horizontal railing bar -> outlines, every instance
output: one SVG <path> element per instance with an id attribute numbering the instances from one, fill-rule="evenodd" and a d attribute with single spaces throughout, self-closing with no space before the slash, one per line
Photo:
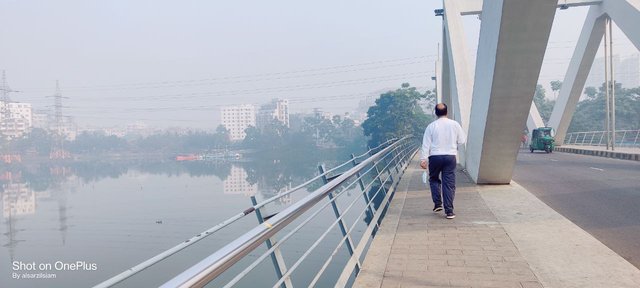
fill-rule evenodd
<path id="1" fill-rule="evenodd" d="M 363 254 L 366 245 L 362 243 L 366 241 L 363 237 L 358 244 L 354 253 L 347 261 L 346 267 L 353 267 L 353 262 L 359 261 L 359 258 L 357 259 L 354 257 L 359 257 Z M 382 208 L 382 202 L 388 205 L 391 198 L 395 193 L 398 186 L 397 185 L 399 182 L 396 182 L 396 185 L 390 188 L 389 192 L 385 195 L 385 199 L 382 201 L 381 206 Z M 351 275 L 352 271 L 347 272 L 345 269 L 342 273 L 338 279 L 337 287 L 340 283 L 344 283 L 348 280 L 344 279 L 346 278 L 348 279 L 347 275 Z M 384 208 L 378 211 L 371 220 L 371 223 L 377 223 L 382 215 Z M 373 225 L 369 225 L 364 232 L 365 235 L 370 235 L 373 233 L 373 229 L 377 226 Z M 415 155 L 418 151 L 416 148 L 411 155 L 411 157 Z M 405 169 L 411 163 L 409 162 L 405 164 Z M 370 240 L 366 240 L 367 243 Z"/>
<path id="2" fill-rule="evenodd" d="M 223 222 L 169 249 L 137 265 L 93 287 L 96 288 L 103 288 L 110 287 L 132 276 L 157 263 L 163 260 L 212 234 L 217 231 L 225 227 L 246 215 L 244 212 L 234 216 Z"/>
<path id="3" fill-rule="evenodd" d="M 231 287 L 243 278 L 249 272 L 259 265 L 272 251 L 278 248 L 281 244 L 285 242 L 298 231 L 307 224 L 324 209 L 326 208 L 334 201 L 340 196 L 344 194 L 347 190 L 345 189 L 334 198 L 330 201 L 324 204 L 317 210 L 291 231 L 287 234 L 277 243 L 272 248 L 268 250 L 255 260 L 247 267 L 235 277 L 228 283 L 223 287 Z M 372 171 L 374 167 L 379 161 L 371 165 L 371 167 L 351 183 L 348 187 L 355 184 L 360 179 L 365 175 Z M 371 185 L 376 179 L 372 179 L 367 186 L 367 189 L 363 190 L 365 193 Z M 283 275 L 280 279 L 285 279 L 290 276 L 291 273 Z M 289 271 L 293 272 L 298 265 L 290 267 Z M 389 155 L 389 152 L 384 156 Z M 369 201 L 368 205 L 371 205 Z M 380 187 L 378 190 L 380 191 Z"/>
<path id="4" fill-rule="evenodd" d="M 183 242 L 137 265 L 94 286 L 93 288 L 103 288 L 110 287 L 154 265 L 180 251 L 211 235 L 234 222 L 272 202 L 296 191 L 318 180 L 322 177 L 347 165 L 353 163 L 351 159 L 327 171 L 323 174 L 315 177 L 305 182 L 278 195 L 274 196 L 246 209 L 241 213 L 239 213 L 210 228 Z M 362 154 L 355 157 L 355 159 L 369 156 L 369 152 L 379 148 L 397 139 L 390 139 L 373 148 Z"/>
<path id="5" fill-rule="evenodd" d="M 333 172 L 349 164 L 351 160 L 343 163 L 337 166 L 326 171 L 322 174 L 318 175 L 303 183 L 299 185 L 277 195 L 267 199 L 261 202 L 254 206 L 255 209 L 262 208 L 263 206 L 298 190 L 322 178 L 322 176 L 326 176 L 329 173 Z M 357 158 L 361 158 L 367 156 L 369 152 L 379 148 L 397 139 L 390 139 L 375 147 L 370 149 L 366 152 L 356 157 Z"/>
<path id="6" fill-rule="evenodd" d="M 254 228 L 222 248 L 164 284 L 163 287 L 202 287 L 226 270 L 262 243 L 264 240 L 269 238 L 309 209 L 322 199 L 330 192 L 349 178 L 354 174 L 379 158 L 408 137 L 404 137 L 370 157 L 366 159 L 337 178 L 308 195 L 301 200 L 286 208 L 269 221 L 272 223 L 266 222 Z"/>
<path id="7" fill-rule="evenodd" d="M 320 213 L 331 204 L 333 200 L 337 199 L 337 197 L 324 204 L 297 226 L 293 229 L 275 244 L 272 248 L 268 250 L 260 256 L 228 283 L 223 287 L 231 287 L 245 276 L 249 272 L 253 269 L 271 253 L 303 227 L 316 217 Z M 348 190 L 344 190 L 337 195 L 342 195 L 342 194 Z M 372 167 L 364 174 L 365 176 L 367 172 L 372 170 Z M 288 273 L 286 277 L 283 274 L 283 278 L 288 277 Z M 356 183 L 355 181 L 352 183 Z"/>
<path id="8" fill-rule="evenodd" d="M 343 174 L 338 174 L 336 175 L 331 177 L 327 177 L 327 181 L 330 181 L 337 178 Z"/>
<path id="9" fill-rule="evenodd" d="M 286 278 L 291 276 L 291 275 L 308 255 L 311 253 L 328 234 L 344 217 L 347 213 L 359 199 L 359 197 L 354 197 L 354 200 L 345 209 L 340 217 L 337 218 L 328 228 L 307 250 L 289 269 L 283 276 L 274 286 L 275 287 L 279 286 Z M 374 199 L 381 190 L 382 192 L 382 187 L 387 183 L 389 179 L 393 179 L 390 174 L 388 174 L 382 184 L 372 199 Z M 351 186 L 358 182 L 354 181 L 349 186 L 345 187 L 345 191 L 340 192 L 331 202 L 334 201 L 341 195 Z M 340 242 L 338 247 L 342 246 L 347 236 L 344 236 Z M 386 169 L 390 164 L 391 166 L 391 161 L 389 161 L 382 170 Z M 382 161 L 389 153 L 379 160 Z M 357 222 L 356 222 L 351 226 L 353 227 Z M 372 165 L 376 165 L 376 163 Z"/>
<path id="10" fill-rule="evenodd" d="M 340 247 L 342 247 L 347 236 L 343 236 L 338 242 L 338 244 L 332 252 L 327 260 L 323 264 L 323 265 L 309 285 L 309 287 L 315 287 L 315 285 L 331 262 L 331 261 L 336 254 Z M 366 207 L 369 206 L 382 190 L 382 184 L 366 204 L 365 209 L 362 210 L 356 219 L 360 219 L 366 211 Z M 355 229 L 357 222 L 356 220 L 350 227 L 347 231 L 347 235 L 351 235 L 351 232 Z M 356 203 L 357 199 L 354 199 L 350 205 L 345 209 L 343 216 L 350 210 L 352 206 Z M 373 216 L 377 215 L 378 213 L 382 213 L 382 209 L 377 209 Z M 353 248 L 355 248 L 353 257 L 358 256 L 356 252 L 359 245 Z M 387 180 L 391 178 L 389 174 L 383 183 L 387 183 Z M 369 225 L 372 225 L 374 219 L 372 218 Z M 401 164 L 398 161 L 394 168 Z M 362 193 L 367 193 L 367 190 L 363 190 Z M 395 159 L 404 157 L 394 157 Z M 385 199 L 389 199 L 386 196 Z M 405 152 L 403 150 L 401 153 Z"/>
<path id="11" fill-rule="evenodd" d="M 364 251 L 366 244 L 369 240 L 367 239 L 361 238 L 354 251 L 354 254 L 348 259 L 345 270 L 343 270 L 342 274 L 338 280 L 337 287 L 341 282 L 345 282 L 347 281 L 342 279 L 347 275 L 351 275 L 354 266 L 354 262 L 359 261 L 359 257 L 361 256 Z M 395 186 L 391 187 L 385 196 L 380 206 L 389 204 L 391 198 L 395 193 L 399 180 Z M 377 223 L 384 212 L 385 208 L 377 210 L 373 216 L 370 223 Z M 375 225 L 370 225 L 364 230 L 364 235 L 372 235 Z M 408 154 L 408 158 L 412 157 L 418 152 L 417 147 L 413 147 L 414 152 Z M 404 166 L 403 170 L 402 175 L 404 174 L 404 169 L 410 165 L 410 162 L 407 162 Z M 354 230 L 356 225 L 351 226 L 350 231 Z"/>

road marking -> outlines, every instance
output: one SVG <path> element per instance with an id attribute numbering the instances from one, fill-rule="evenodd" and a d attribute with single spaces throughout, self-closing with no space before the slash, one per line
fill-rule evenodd
<path id="1" fill-rule="evenodd" d="M 555 159 L 550 159 L 551 161 L 555 162 L 559 161 Z"/>
<path id="2" fill-rule="evenodd" d="M 601 171 L 604 171 L 604 169 L 597 168 L 593 167 L 590 167 L 590 169 Z"/>

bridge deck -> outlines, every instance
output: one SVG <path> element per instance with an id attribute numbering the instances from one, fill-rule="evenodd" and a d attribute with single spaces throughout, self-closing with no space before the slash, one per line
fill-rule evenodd
<path id="1" fill-rule="evenodd" d="M 640 271 L 594 238 L 554 211 L 518 185 L 476 186 L 464 173 L 458 173 L 458 185 L 455 202 L 457 218 L 451 220 L 445 219 L 442 213 L 433 213 L 431 200 L 426 185 L 421 182 L 421 171 L 415 158 L 401 181 L 389 211 L 366 257 L 363 267 L 355 283 L 355 287 L 618 287 L 640 287 Z"/>

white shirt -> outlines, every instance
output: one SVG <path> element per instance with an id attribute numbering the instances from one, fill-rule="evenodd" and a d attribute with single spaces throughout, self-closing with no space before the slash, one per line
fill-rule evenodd
<path id="1" fill-rule="evenodd" d="M 429 156 L 436 155 L 457 155 L 458 145 L 464 144 L 466 140 L 466 136 L 462 128 L 458 122 L 444 117 L 442 117 L 429 124 L 424 133 L 421 151 L 421 160 L 427 160 Z"/>

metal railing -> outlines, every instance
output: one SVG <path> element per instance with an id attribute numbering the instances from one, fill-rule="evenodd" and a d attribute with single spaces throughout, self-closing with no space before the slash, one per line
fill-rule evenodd
<path id="1" fill-rule="evenodd" d="M 607 131 L 589 131 L 587 132 L 575 132 L 566 134 L 564 144 L 567 145 L 594 146 L 607 146 Z M 617 130 L 615 133 L 615 147 L 636 147 L 640 148 L 640 130 Z"/>
<path id="2" fill-rule="evenodd" d="M 366 247 L 377 230 L 378 224 L 385 212 L 399 179 L 411 158 L 417 152 L 417 143 L 409 137 L 387 141 L 363 154 L 358 156 L 351 155 L 351 160 L 326 171 L 323 165 L 319 167 L 320 174 L 304 183 L 259 203 L 252 197 L 253 206 L 180 244 L 99 284 L 94 287 L 110 287 L 128 278 L 234 223 L 245 216 L 255 211 L 259 224 L 255 227 L 163 285 L 162 287 L 201 287 L 218 277 L 264 243 L 268 250 L 247 266 L 224 286 L 230 287 L 238 283 L 269 256 L 275 269 L 276 282 L 273 287 L 293 287 L 294 283 L 292 279 L 300 266 L 319 245 L 332 237 L 328 237 L 337 226 L 340 231 L 340 238 L 337 245 L 310 281 L 302 286 L 311 286 L 316 285 L 343 246 L 347 249 L 349 257 L 341 275 L 334 284 L 338 286 L 345 286 L 359 271 Z M 290 267 L 285 266 L 282 248 L 284 244 L 311 222 L 318 219 L 325 220 L 324 214 L 330 205 L 336 220 L 330 223 L 320 223 L 328 227 L 324 231 Z M 303 191 L 317 181 L 322 181 L 323 185 L 300 200 L 274 215 L 263 217 L 261 210 L 268 204 L 297 191 Z M 349 213 L 355 219 L 365 219 L 365 221 L 353 221 L 349 227 L 345 216 Z M 359 188 L 362 197 L 349 198 L 350 193 Z M 350 201 L 344 210 L 340 209 L 338 201 Z M 362 222 L 366 222 L 366 229 L 356 229 Z M 277 242 L 274 237 L 280 232 L 284 235 Z M 301 220 L 294 229 L 292 223 L 297 220 Z M 298 219 L 302 214 L 309 217 Z M 315 222 L 314 230 L 320 226 Z M 224 280 L 231 277 L 225 274 Z M 292 229 L 287 231 L 282 228 Z"/>

